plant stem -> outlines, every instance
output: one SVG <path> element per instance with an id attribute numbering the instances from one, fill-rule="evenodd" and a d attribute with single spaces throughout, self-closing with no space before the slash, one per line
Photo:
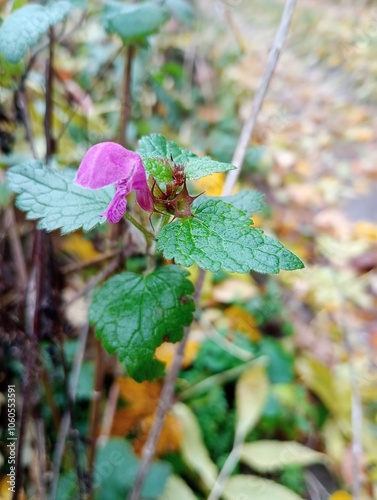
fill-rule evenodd
<path id="1" fill-rule="evenodd" d="M 154 240 L 155 238 L 154 234 L 153 234 L 146 229 L 129 213 L 131 212 L 126 212 L 125 214 L 125 218 L 129 221 L 138 229 L 143 233 L 148 240 Z"/>
<path id="2" fill-rule="evenodd" d="M 132 62 L 134 55 L 135 49 L 133 45 L 129 45 L 125 53 L 125 59 L 123 79 L 122 85 L 121 102 L 120 118 L 119 127 L 119 135 L 118 140 L 119 144 L 125 147 L 127 142 L 127 126 L 128 126 L 131 114 L 131 78 Z"/>
<path id="3" fill-rule="evenodd" d="M 228 173 L 226 179 L 223 190 L 222 195 L 231 195 L 241 172 L 241 169 L 245 158 L 249 143 L 253 133 L 257 118 L 261 108 L 278 61 L 285 41 L 286 39 L 296 3 L 296 0 L 287 0 L 284 9 L 279 27 L 275 36 L 274 42 L 268 58 L 267 64 L 263 75 L 261 83 L 255 95 L 249 116 L 244 125 L 232 159 L 232 164 L 237 168 Z"/>
<path id="4" fill-rule="evenodd" d="M 143 449 L 141 462 L 137 477 L 132 491 L 129 498 L 131 500 L 139 500 L 142 488 L 145 480 L 152 460 L 154 456 L 158 440 L 161 433 L 166 416 L 171 407 L 173 401 L 175 385 L 183 360 L 185 347 L 189 339 L 190 327 L 185 327 L 183 338 L 178 346 L 169 372 L 165 380 L 162 390 L 161 395 L 154 419 L 153 426 Z M 204 281 L 205 271 L 200 269 L 195 288 L 194 299 L 197 307 Z"/>

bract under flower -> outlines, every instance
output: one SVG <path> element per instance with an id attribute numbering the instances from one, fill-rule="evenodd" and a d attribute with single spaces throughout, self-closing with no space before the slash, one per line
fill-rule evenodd
<path id="1" fill-rule="evenodd" d="M 96 145 L 89 149 L 85 155 L 80 165 L 75 179 L 75 183 L 83 187 L 94 189 L 99 189 L 115 183 L 116 191 L 114 197 L 101 217 L 106 217 L 109 222 L 115 223 L 120 221 L 126 211 L 127 203 L 126 196 L 133 190 L 135 190 L 138 203 L 145 211 L 153 211 L 153 198 L 147 184 L 146 172 L 143 165 L 141 157 L 135 152 L 127 150 L 118 144 L 111 142 L 105 142 Z"/>

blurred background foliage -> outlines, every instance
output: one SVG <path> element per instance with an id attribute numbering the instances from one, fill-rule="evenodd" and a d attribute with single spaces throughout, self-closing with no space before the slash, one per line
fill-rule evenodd
<path id="1" fill-rule="evenodd" d="M 252 138 L 239 186 L 260 190 L 266 196 L 266 207 L 252 220 L 276 236 L 306 262 L 306 270 L 273 276 L 207 273 L 199 313 L 194 323 L 176 393 L 176 404 L 168 416 L 157 447 L 158 461 L 152 466 L 143 493 L 144 498 L 177 499 L 207 498 L 216 477 L 229 458 L 240 424 L 244 425 L 246 442 L 222 498 L 347 500 L 357 477 L 360 481 L 360 499 L 377 499 L 377 282 L 376 67 L 377 8 L 373 2 L 305 0 L 297 6 L 290 35 Z M 126 55 L 132 47 L 131 115 L 126 132 L 127 146 L 136 149 L 139 137 L 157 131 L 199 154 L 208 154 L 220 161 L 229 162 L 266 60 L 284 3 L 277 0 L 214 0 L 206 3 L 183 0 L 148 1 L 136 3 L 72 0 L 68 17 L 54 28 L 52 137 L 55 162 L 62 166 L 77 166 L 87 149 L 98 142 L 118 139 Z M 163 381 L 138 383 L 128 378 L 114 358 L 101 351 L 86 323 L 90 294 L 82 293 L 86 284 L 104 269 L 110 228 L 104 225 L 87 234 L 52 235 L 52 292 L 59 303 L 59 316 L 52 319 L 58 332 L 41 335 L 39 349 L 37 404 L 26 429 L 22 466 L 25 472 L 22 498 L 37 498 L 49 483 L 60 428 L 69 408 L 71 428 L 64 451 L 56 498 L 124 499 L 135 478 L 139 456 L 150 429 Z M 6 168 L 32 157 L 22 106 L 27 106 L 36 157 L 45 157 L 44 127 L 48 39 L 44 34 L 19 62 L 10 64 L 0 52 L 0 140 L 1 272 L 0 279 L 1 389 L 5 395 L 7 383 L 16 384 L 20 409 L 25 361 L 24 286 L 15 254 L 19 243 L 27 269 L 31 265 L 33 224 L 15 209 L 5 179 Z M 219 196 L 225 179 L 221 173 L 192 183 L 191 190 Z M 125 232 L 120 244 L 134 247 L 124 265 L 135 272 L 146 266 L 136 241 Z M 28 1 L 1 1 L 1 23 Z M 176 347 L 165 343 L 156 355 L 170 366 Z M 0 487 L 1 498 L 10 498 L 4 474 Z M 5 396 L 2 400 L 1 426 L 6 437 Z M 40 446 L 45 448 L 45 474 L 40 473 Z M 6 475 L 7 448 L 2 444 L 0 458 Z M 74 368 L 83 354 L 84 358 L 78 378 Z M 70 383 L 76 387 L 74 401 L 68 397 Z M 35 422 L 43 422 L 43 441 Z M 194 281 L 199 270 L 192 267 L 191 276 Z M 89 338 L 82 352 L 85 334 Z"/>

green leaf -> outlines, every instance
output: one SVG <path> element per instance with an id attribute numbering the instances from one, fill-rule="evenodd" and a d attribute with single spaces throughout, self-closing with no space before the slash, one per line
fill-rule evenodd
<path id="1" fill-rule="evenodd" d="M 13 167 L 7 171 L 7 180 L 10 189 L 19 194 L 16 200 L 17 207 L 26 212 L 28 219 L 41 219 L 37 227 L 50 231 L 61 228 L 62 233 L 69 233 L 79 228 L 88 231 L 97 225 L 103 223 L 105 218 L 98 217 L 107 207 L 113 195 L 113 188 L 111 187 L 95 191 L 78 186 L 73 183 L 76 171 L 68 168 L 58 171 L 48 168 L 38 161 L 34 160 Z"/>
<path id="2" fill-rule="evenodd" d="M 270 480 L 252 475 L 237 475 L 229 478 L 222 496 L 226 500 L 245 499 L 262 500 L 301 500 L 301 497 L 287 488 Z"/>
<path id="3" fill-rule="evenodd" d="M 221 268 L 231 272 L 247 273 L 252 270 L 262 273 L 278 273 L 280 269 L 291 270 L 304 267 L 301 260 L 288 250 L 280 243 L 272 238 L 265 235 L 262 230 L 251 227 L 251 222 L 248 216 L 236 208 L 221 201 L 208 200 L 198 206 L 193 217 L 177 219 L 163 228 L 157 236 L 158 242 L 158 250 L 162 251 L 166 259 L 174 259 L 176 263 L 189 267 L 195 262 L 201 267 L 216 272 Z"/>
<path id="4" fill-rule="evenodd" d="M 48 32 L 49 28 L 61 22 L 67 15 L 71 9 L 71 5 L 68 1 L 62 0 L 54 0 L 44 6 L 36 4 L 27 5 L 16 10 L 9 16 L 0 28 L 0 50 L 9 62 L 16 63 L 20 61 L 29 49 L 37 43 L 40 37 Z"/>
<path id="5" fill-rule="evenodd" d="M 289 466 L 295 465 L 304 467 L 318 463 L 326 462 L 327 457 L 322 453 L 320 453 L 295 441 L 284 441 L 262 440 L 260 441 L 244 444 L 241 453 L 241 461 L 256 471 L 263 474 L 280 471 Z"/>
<path id="6" fill-rule="evenodd" d="M 131 490 L 136 478 L 139 466 L 139 461 L 135 456 L 129 444 L 124 439 L 110 439 L 105 446 L 99 447 L 96 456 L 94 467 L 94 472 L 95 500 L 123 500 Z M 154 462 L 149 469 L 142 491 L 143 498 L 154 499 L 159 497 L 163 492 L 171 469 L 168 463 L 162 462 Z"/>
<path id="7" fill-rule="evenodd" d="M 117 275 L 107 281 L 104 285 L 95 295 L 89 311 L 90 321 L 96 325 L 96 334 L 101 339 L 106 350 L 111 353 L 117 352 L 119 359 L 125 362 L 129 375 L 138 381 L 151 380 L 163 374 L 164 364 L 154 358 L 155 349 L 168 338 L 171 343 L 181 340 L 184 327 L 191 323 L 194 309 L 194 304 L 191 295 L 193 291 L 193 284 L 186 278 L 188 272 L 176 266 L 165 266 L 146 276 L 142 276 L 128 272 Z"/>
<path id="8" fill-rule="evenodd" d="M 108 33 L 114 33 L 121 37 L 124 42 L 137 41 L 142 41 L 149 35 L 154 33 L 169 19 L 169 14 L 166 8 L 156 2 L 148 1 L 140 3 L 130 3 L 126 4 L 118 1 L 105 2 L 105 6 L 103 16 L 103 25 Z"/>
<path id="9" fill-rule="evenodd" d="M 234 195 L 228 196 L 223 196 L 219 197 L 202 195 L 194 201 L 192 206 L 193 208 L 198 206 L 205 201 L 210 200 L 221 200 L 225 203 L 229 204 L 246 214 L 250 215 L 256 212 L 261 210 L 265 206 L 264 201 L 264 194 L 258 191 L 250 190 L 242 190 Z"/>
<path id="10" fill-rule="evenodd" d="M 174 163 L 183 165 L 186 176 L 188 180 L 195 180 L 209 175 L 216 172 L 226 172 L 235 168 L 235 167 L 229 164 L 215 161 L 208 157 L 202 157 L 200 158 L 193 153 L 186 149 L 181 147 L 172 141 L 168 141 L 165 137 L 159 134 L 152 134 L 142 138 L 139 143 L 139 154 L 142 156 L 144 165 L 148 173 L 154 177 L 159 182 L 168 182 L 172 180 L 171 165 L 168 164 L 172 159 Z"/>

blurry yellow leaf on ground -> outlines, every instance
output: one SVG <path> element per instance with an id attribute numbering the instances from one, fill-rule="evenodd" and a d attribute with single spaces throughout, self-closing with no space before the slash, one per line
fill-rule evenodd
<path id="1" fill-rule="evenodd" d="M 342 490 L 339 490 L 335 492 L 329 497 L 329 500 L 352 500 L 352 496 L 348 493 L 347 492 Z"/>
<path id="2" fill-rule="evenodd" d="M 258 292 L 256 287 L 253 283 L 245 281 L 235 278 L 230 278 L 214 286 L 212 291 L 213 297 L 216 301 L 223 303 L 230 303 L 236 301 L 246 301 L 255 296 Z"/>
<path id="3" fill-rule="evenodd" d="M 166 368 L 169 368 L 171 364 L 175 354 L 178 344 L 174 344 L 166 342 L 158 347 L 155 352 L 156 358 L 166 364 Z M 189 339 L 185 349 L 183 362 L 182 364 L 183 368 L 187 368 L 192 364 L 195 359 L 200 347 L 200 342 L 196 340 Z"/>
<path id="4" fill-rule="evenodd" d="M 265 366 L 257 361 L 254 366 L 242 374 L 237 383 L 236 388 L 236 404 L 237 416 L 236 433 L 242 436 L 246 436 L 253 428 L 259 420 L 263 411 L 268 395 L 269 384 Z"/>
<path id="5" fill-rule="evenodd" d="M 373 242 L 377 242 L 377 224 L 371 223 L 373 222 L 364 221 L 360 221 L 355 224 L 353 230 L 354 237 L 358 239 L 364 239 Z"/>
<path id="6" fill-rule="evenodd" d="M 182 436 L 181 451 L 183 459 L 192 470 L 198 474 L 207 490 L 210 491 L 218 475 L 218 471 L 216 465 L 212 462 L 207 449 L 203 442 L 203 438 L 200 427 L 194 414 L 188 406 L 182 403 L 176 403 L 173 408 L 174 415 L 180 420 L 182 427 Z"/>
<path id="7" fill-rule="evenodd" d="M 225 316 L 229 319 L 231 328 L 240 332 L 244 334 L 249 337 L 252 341 L 256 341 L 260 340 L 261 336 L 256 324 L 256 321 L 253 315 L 241 307 L 236 305 L 234 305 L 227 308 L 225 312 Z"/>
<path id="8" fill-rule="evenodd" d="M 183 479 L 176 475 L 172 475 L 168 478 L 164 492 L 159 498 L 158 500 L 196 500 L 196 496 Z"/>
<path id="9" fill-rule="evenodd" d="M 222 173 L 215 173 L 209 176 L 203 177 L 195 181 L 194 184 L 196 188 L 199 192 L 205 192 L 206 195 L 211 196 L 221 196 L 226 174 Z"/>
<path id="10" fill-rule="evenodd" d="M 224 490 L 222 497 L 226 500 L 246 499 L 259 500 L 301 500 L 301 497 L 299 496 L 291 490 L 273 481 L 256 476 L 250 475 L 237 475 L 229 478 Z"/>
<path id="11" fill-rule="evenodd" d="M 244 444 L 241 453 L 241 461 L 256 471 L 264 474 L 283 470 L 286 466 L 298 465 L 303 467 L 324 462 L 328 459 L 324 454 L 316 451 L 295 441 L 285 441 L 261 440 L 254 442 Z"/>
<path id="12" fill-rule="evenodd" d="M 92 242 L 87 239 L 81 234 L 77 232 L 64 237 L 62 244 L 62 249 L 67 252 L 75 255 L 81 259 L 79 260 L 88 260 L 96 258 L 102 255 L 97 251 L 95 249 Z"/>
<path id="13" fill-rule="evenodd" d="M 119 408 L 116 412 L 113 421 L 111 436 L 125 436 L 132 432 L 137 434 L 132 443 L 133 447 L 136 453 L 140 453 L 146 441 L 153 422 L 161 390 L 161 384 L 159 381 L 151 382 L 146 381 L 139 383 L 130 378 L 124 377 L 120 377 L 118 380 L 119 385 L 120 401 L 124 406 Z M 169 452 L 178 451 L 181 439 L 181 427 L 179 422 L 170 412 L 166 418 L 157 446 L 157 454 L 160 455 Z"/>
<path id="14" fill-rule="evenodd" d="M 179 451 L 182 438 L 182 427 L 180 422 L 174 414 L 168 413 L 165 419 L 164 424 L 157 443 L 156 449 L 156 453 L 158 456 Z M 140 422 L 139 431 L 136 437 L 132 441 L 132 445 L 135 452 L 140 456 L 145 445 L 154 422 L 154 414 L 143 418 Z"/>

